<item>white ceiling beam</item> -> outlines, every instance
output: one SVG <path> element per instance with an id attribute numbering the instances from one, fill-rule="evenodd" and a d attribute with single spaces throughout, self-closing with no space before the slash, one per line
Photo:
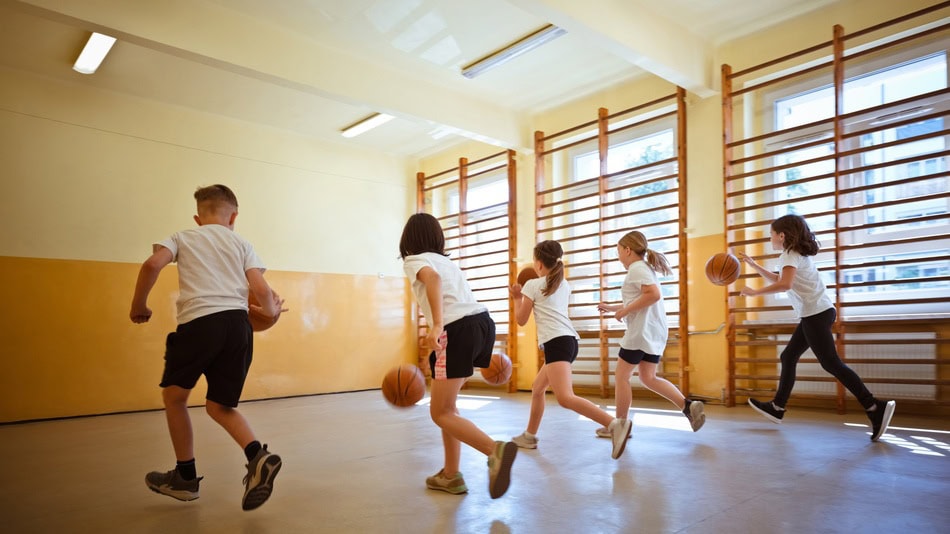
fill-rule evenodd
<path id="1" fill-rule="evenodd" d="M 531 150 L 532 141 L 520 115 L 492 102 L 476 99 L 457 91 L 413 77 L 396 69 L 377 65 L 350 53 L 325 47 L 300 35 L 240 14 L 215 4 L 191 0 L 163 0 L 159 2 L 130 2 L 125 0 L 0 0 L 12 7 L 50 19 L 105 33 L 118 39 L 232 72 L 313 94 L 329 99 L 412 120 L 447 126 L 460 135 L 506 148 Z"/>
<path id="2" fill-rule="evenodd" d="M 574 0 L 507 0 L 513 4 L 588 41 L 642 69 L 652 73 L 703 98 L 715 95 L 712 45 L 682 26 L 652 13 L 645 8 L 651 3 L 640 0 L 596 0 L 581 2 Z"/>

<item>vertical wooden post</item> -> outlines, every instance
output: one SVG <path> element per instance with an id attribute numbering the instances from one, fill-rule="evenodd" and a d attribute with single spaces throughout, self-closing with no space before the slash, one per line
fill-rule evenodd
<path id="1" fill-rule="evenodd" d="M 724 213 L 724 250 L 730 240 L 730 218 L 728 212 L 728 195 L 732 189 L 728 178 L 732 175 L 732 149 L 729 145 L 733 140 L 732 70 L 729 65 L 723 64 L 721 69 L 723 137 L 723 173 L 724 195 L 723 201 Z M 735 360 L 736 356 L 735 341 L 736 336 L 735 327 L 735 317 L 731 310 L 735 304 L 734 299 L 727 288 L 727 297 L 725 303 L 727 354 L 727 370 L 725 404 L 729 407 L 735 406 L 735 374 Z"/>
<path id="2" fill-rule="evenodd" d="M 541 193 L 545 188 L 545 182 L 546 178 L 545 173 L 544 146 L 544 135 L 542 131 L 535 131 L 534 138 L 535 168 L 535 233 L 532 242 L 537 242 L 539 223 L 541 215 L 541 207 L 543 204 L 543 196 Z M 535 349 L 536 361 L 536 369 L 540 369 L 544 362 L 543 362 L 540 350 Z"/>
<path id="3" fill-rule="evenodd" d="M 836 349 L 843 362 L 846 358 L 844 336 L 844 325 L 841 315 L 841 293 L 842 273 L 839 267 L 843 262 L 843 251 L 841 246 L 840 217 L 841 158 L 840 153 L 844 151 L 842 145 L 843 126 L 841 118 L 844 113 L 844 63 L 843 59 L 844 43 L 843 37 L 844 33 L 843 27 L 836 24 L 833 28 L 833 70 L 835 101 L 835 114 L 833 123 L 834 145 L 834 225 L 835 247 L 835 302 L 837 313 L 834 328 L 836 335 Z M 840 381 L 836 381 L 836 399 L 837 411 L 842 414 L 846 412 L 845 389 Z"/>
<path id="4" fill-rule="evenodd" d="M 515 151 L 509 149 L 506 156 L 507 160 L 508 198 L 508 214 L 509 228 L 508 249 L 509 267 L 508 271 L 509 279 L 509 285 L 513 285 L 516 281 L 517 275 L 517 265 L 514 260 L 517 256 L 517 207 L 516 203 L 517 195 L 517 172 Z M 508 393 L 517 392 L 517 381 L 519 365 L 519 359 L 517 341 L 518 326 L 515 316 L 514 308 L 509 302 L 509 329 L 506 346 L 507 353 L 512 361 L 512 373 L 508 385 Z"/>
<path id="5" fill-rule="evenodd" d="M 688 263 L 688 239 L 683 229 L 687 228 L 688 207 L 687 202 L 687 169 L 686 104 L 685 100 L 686 92 L 682 87 L 677 87 L 677 147 L 679 220 L 678 224 L 680 229 L 678 241 L 679 255 L 679 274 L 678 279 L 679 305 L 680 371 L 680 388 L 683 394 L 688 396 L 690 391 L 689 373 L 691 369 L 689 354 L 689 341 L 688 330 L 689 320 L 687 267 Z"/>
<path id="6" fill-rule="evenodd" d="M 606 176 L 609 172 L 608 110 L 601 107 L 598 111 L 598 136 L 599 168 L 598 191 L 599 195 L 598 228 L 599 283 L 601 291 L 606 287 L 604 249 L 604 225 L 606 197 Z M 609 380 L 610 376 L 609 361 L 609 339 L 607 335 L 606 314 L 601 314 L 599 319 L 600 325 L 599 345 L 600 361 L 600 383 L 601 397 L 607 398 L 609 392 Z"/>

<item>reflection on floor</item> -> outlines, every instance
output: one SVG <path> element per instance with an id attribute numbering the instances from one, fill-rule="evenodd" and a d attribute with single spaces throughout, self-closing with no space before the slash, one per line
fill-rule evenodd
<path id="1" fill-rule="evenodd" d="M 182 534 L 193 532 L 423 532 L 427 533 L 618 532 L 758 533 L 775 532 L 938 532 L 950 526 L 950 421 L 902 416 L 899 402 L 891 431 L 878 443 L 871 443 L 864 415 L 791 409 L 781 425 L 772 424 L 746 407 L 707 406 L 707 425 L 697 433 L 689 432 L 685 419 L 666 401 L 635 401 L 633 436 L 622 458 L 611 460 L 609 440 L 595 438 L 596 424 L 558 406 L 550 395 L 536 450 L 522 450 L 515 461 L 509 493 L 496 501 L 488 498 L 486 458 L 463 446 L 462 467 L 470 492 L 462 497 L 426 490 L 423 479 L 441 469 L 441 434 L 429 419 L 426 405 L 400 410 L 388 407 L 378 391 L 245 403 L 241 408 L 262 441 L 285 459 L 271 500 L 255 512 L 241 512 L 243 453 L 201 408 L 193 409 L 201 499 L 186 503 L 149 492 L 143 481 L 146 471 L 171 469 L 174 460 L 161 411 L 0 427 L 0 452 L 5 460 L 0 494 L 5 532 L 156 532 Z M 530 395 L 475 391 L 460 399 L 459 410 L 496 439 L 509 438 L 525 430 Z M 613 400 L 591 399 L 607 407 Z"/>

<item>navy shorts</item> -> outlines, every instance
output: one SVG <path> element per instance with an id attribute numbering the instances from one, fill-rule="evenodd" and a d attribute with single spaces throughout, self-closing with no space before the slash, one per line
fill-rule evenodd
<path id="1" fill-rule="evenodd" d="M 188 390 L 193 389 L 201 375 L 205 375 L 208 384 L 206 399 L 231 407 L 237 407 L 252 359 L 253 347 L 253 334 L 246 310 L 227 310 L 198 318 L 178 326 L 175 332 L 169 333 L 166 339 L 165 365 L 161 384 L 162 388 L 174 385 Z"/>
<path id="2" fill-rule="evenodd" d="M 562 361 L 573 363 L 578 355 L 579 347 L 577 339 L 572 336 L 559 336 L 548 341 L 542 344 L 546 364 Z"/>
<path id="3" fill-rule="evenodd" d="M 636 365 L 643 361 L 650 363 L 658 364 L 660 360 L 660 355 L 654 355 L 648 354 L 643 351 L 638 349 L 632 350 L 620 348 L 619 354 L 619 358 L 632 365 Z"/>
<path id="4" fill-rule="evenodd" d="M 487 311 L 478 314 L 464 317 L 445 326 L 444 330 L 438 341 L 440 349 L 431 353 L 429 357 L 429 362 L 432 379 L 439 380 L 471 377 L 474 373 L 474 367 L 485 368 L 490 365 L 495 338 L 495 324 Z"/>

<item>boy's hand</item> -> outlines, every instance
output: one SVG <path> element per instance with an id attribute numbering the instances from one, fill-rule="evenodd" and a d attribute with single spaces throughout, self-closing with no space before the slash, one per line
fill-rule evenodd
<path id="1" fill-rule="evenodd" d="M 144 323 L 149 321 L 152 314 L 152 310 L 146 306 L 142 306 L 140 307 L 133 307 L 130 312 L 130 318 L 132 322 L 137 324 Z"/>

